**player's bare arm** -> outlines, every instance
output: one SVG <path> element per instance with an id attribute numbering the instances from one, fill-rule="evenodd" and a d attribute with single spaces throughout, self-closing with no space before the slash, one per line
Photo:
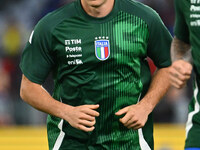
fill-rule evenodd
<path id="1" fill-rule="evenodd" d="M 169 81 L 168 77 L 169 78 L 168 74 L 169 74 L 168 68 L 162 68 L 157 71 L 153 78 L 149 89 L 146 95 L 145 96 L 138 104 L 129 106 L 122 109 L 117 112 L 116 115 L 120 115 L 125 114 L 125 116 L 124 117 L 120 119 L 120 122 L 124 124 L 124 126 L 125 126 L 130 129 L 135 129 L 135 130 L 143 127 L 145 124 L 148 118 L 148 116 L 153 110 L 157 104 L 167 91 L 170 85 Z"/>
<path id="2" fill-rule="evenodd" d="M 190 77 L 192 72 L 191 58 L 190 49 L 190 45 L 182 41 L 175 37 L 172 42 L 171 47 L 171 55 L 173 63 L 169 70 L 170 76 L 170 81 L 173 86 L 177 88 L 181 88 L 185 86 L 186 83 Z"/>
<path id="3" fill-rule="evenodd" d="M 22 78 L 20 93 L 21 98 L 26 102 L 37 109 L 65 120 L 68 121 L 69 124 L 75 128 L 88 132 L 92 131 L 94 130 L 94 126 L 96 122 L 95 117 L 99 117 L 99 113 L 95 110 L 100 106 L 98 105 L 84 105 L 75 107 L 65 104 L 62 103 L 52 98 L 50 94 L 40 85 L 32 82 L 29 80 L 23 75 Z"/>

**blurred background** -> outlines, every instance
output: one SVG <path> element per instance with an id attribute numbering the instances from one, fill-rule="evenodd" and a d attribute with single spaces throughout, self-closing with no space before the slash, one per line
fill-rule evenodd
<path id="1" fill-rule="evenodd" d="M 46 120 L 46 114 L 43 113 L 36 110 L 25 103 L 20 98 L 19 93 L 21 78 L 21 73 L 19 66 L 20 58 L 24 47 L 29 38 L 31 32 L 38 21 L 49 12 L 73 0 L 1 0 L 0 3 L 0 145 L 5 146 L 1 149 L 10 149 L 6 146 L 10 144 L 5 141 L 10 139 L 8 138 L 16 138 L 23 137 L 22 132 L 26 135 L 30 133 L 38 139 L 39 138 L 44 137 L 40 141 L 39 145 L 44 145 L 43 149 L 47 149 L 47 144 L 41 141 L 43 140 L 47 143 L 45 126 Z M 188 104 L 192 96 L 192 81 L 190 80 L 185 88 L 181 90 L 174 89 L 172 88 L 154 110 L 155 132 L 155 141 L 157 150 L 174 150 L 183 149 L 184 139 L 185 135 L 184 128 L 187 117 L 187 110 Z M 173 4 L 173 0 L 138 0 L 148 5 L 157 11 L 173 37 L 173 28 L 175 16 Z M 52 90 L 52 81 L 49 77 L 45 83 L 45 87 L 51 94 Z M 12 145 L 12 148 L 17 149 L 16 145 Z M 180 131 L 178 135 L 174 131 Z M 27 129 L 25 133 L 21 131 Z M 4 135 L 8 135 L 6 140 Z M 12 133 L 16 133 L 14 137 Z M 171 132 L 172 136 L 168 136 Z M 178 142 L 173 143 L 174 140 Z M 175 148 L 174 146 L 180 146 Z"/>

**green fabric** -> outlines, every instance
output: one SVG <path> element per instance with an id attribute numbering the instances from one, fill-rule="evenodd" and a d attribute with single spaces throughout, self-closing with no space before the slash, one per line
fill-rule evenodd
<path id="1" fill-rule="evenodd" d="M 186 130 L 190 125 L 191 127 L 188 133 L 188 138 L 187 136 L 185 147 L 200 147 L 200 141 L 199 143 L 200 133 L 200 114 L 199 110 L 200 98 L 199 94 L 200 80 L 200 50 L 199 52 L 200 44 L 199 40 L 200 38 L 200 20 L 199 22 L 200 14 L 200 1 L 194 0 L 175 0 L 176 20 L 175 26 L 175 30 L 174 32 L 176 37 L 181 40 L 191 45 L 192 54 L 193 60 L 193 65 L 195 73 L 195 80 L 194 96 L 189 105 L 189 112 L 188 119 L 189 123 L 187 123 Z"/>
<path id="2" fill-rule="evenodd" d="M 62 144 L 59 149 L 70 149 L 67 144 L 74 148 L 79 145 L 88 149 L 101 149 L 120 150 L 129 149 L 140 150 L 139 138 L 138 131 L 129 130 L 122 125 L 119 121 L 119 117 L 115 116 L 115 112 L 124 107 L 137 103 L 140 97 L 143 97 L 147 90 L 151 79 L 149 68 L 145 58 L 148 56 L 152 58 L 156 65 L 160 68 L 166 67 L 171 64 L 169 48 L 170 50 L 171 37 L 157 13 L 150 8 L 138 2 L 127 0 L 116 0 L 115 5 L 111 13 L 105 17 L 101 18 L 95 18 L 86 14 L 82 8 L 79 1 L 74 2 L 59 9 L 51 13 L 42 19 L 35 28 L 31 44 L 28 42 L 23 54 L 20 66 L 22 71 L 28 79 L 36 83 L 42 84 L 45 80 L 49 72 L 52 71 L 55 84 L 53 97 L 57 100 L 70 105 L 75 106 L 86 104 L 100 104 L 98 111 L 101 114 L 96 119 L 95 131 L 88 133 L 72 128 L 65 120 L 62 127 L 62 129 L 65 134 Z M 48 132 L 49 148 L 53 148 L 60 133 L 58 126 L 61 120 L 52 116 L 48 116 L 47 125 Z M 143 132 L 145 139 L 152 150 L 153 147 L 152 117 L 149 117 L 148 123 L 144 127 Z M 106 60 L 97 59 L 98 52 L 95 46 L 96 43 L 105 47 L 109 47 L 110 54 Z M 105 42 L 98 43 L 98 40 L 109 40 L 109 44 Z"/>
<path id="3" fill-rule="evenodd" d="M 189 31 L 188 26 L 185 19 L 184 19 L 186 14 L 183 13 L 186 11 L 187 11 L 187 15 L 189 15 L 188 12 L 190 6 L 189 1 L 185 0 L 184 3 L 181 2 L 177 0 L 174 1 L 175 5 L 176 17 L 175 23 L 174 32 L 177 37 L 178 38 L 183 41 L 187 43 L 189 43 Z"/>

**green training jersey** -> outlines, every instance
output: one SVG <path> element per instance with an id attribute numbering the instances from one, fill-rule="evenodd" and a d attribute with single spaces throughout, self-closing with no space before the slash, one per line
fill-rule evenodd
<path id="1" fill-rule="evenodd" d="M 193 60 L 193 64 L 196 77 L 195 76 L 194 91 L 194 96 L 189 106 L 189 111 L 188 120 L 186 126 L 186 138 L 187 136 L 185 148 L 186 147 L 200 147 L 200 141 L 199 143 L 200 135 L 200 104 L 200 95 L 199 91 L 200 85 L 200 36 L 200 1 L 198 0 L 175 0 L 176 15 L 175 32 L 175 36 L 179 39 L 191 45 L 192 54 Z"/>
<path id="2" fill-rule="evenodd" d="M 69 105 L 76 106 L 87 104 L 99 104 L 100 106 L 97 110 L 101 115 L 96 118 L 95 131 L 87 133 L 74 128 L 65 120 L 49 115 L 47 120 L 48 140 L 50 149 L 73 149 L 90 150 L 94 149 L 127 150 L 148 150 L 153 149 L 153 138 L 152 115 L 149 115 L 149 119 L 143 129 L 137 130 L 130 130 L 123 126 L 119 121 L 119 117 L 114 113 L 125 107 L 136 103 L 143 97 L 147 90 L 151 79 L 150 71 L 146 60 L 147 56 L 151 58 L 158 68 L 168 67 L 171 63 L 169 50 L 171 41 L 171 36 L 159 17 L 157 13 L 150 8 L 138 2 L 131 0 L 116 0 L 112 11 L 106 16 L 102 18 L 95 18 L 87 14 L 82 8 L 80 0 L 77 0 L 45 16 L 36 26 L 24 50 L 20 66 L 23 73 L 30 81 L 40 84 L 44 82 L 50 71 L 52 71 L 55 84 L 53 96 L 55 99 Z"/>

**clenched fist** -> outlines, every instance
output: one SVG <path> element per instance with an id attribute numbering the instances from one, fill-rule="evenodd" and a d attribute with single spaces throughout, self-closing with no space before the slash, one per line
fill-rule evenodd
<path id="1" fill-rule="evenodd" d="M 191 64 L 190 63 L 183 60 L 178 60 L 174 62 L 172 62 L 174 63 L 170 66 L 169 71 L 171 86 L 172 85 L 177 88 L 179 89 L 185 86 L 190 77 L 192 72 L 192 68 L 193 68 Z"/>

